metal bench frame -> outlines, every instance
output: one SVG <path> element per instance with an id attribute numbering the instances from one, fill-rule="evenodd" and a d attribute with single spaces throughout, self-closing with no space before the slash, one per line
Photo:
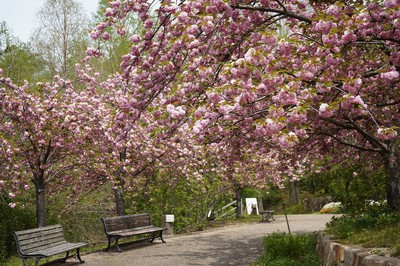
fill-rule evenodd
<path id="1" fill-rule="evenodd" d="M 63 229 L 61 225 L 53 225 L 32 229 L 12 232 L 15 238 L 17 250 L 22 259 L 24 266 L 26 265 L 26 261 L 32 257 L 35 261 L 35 266 L 37 266 L 40 259 L 49 257 L 61 253 L 66 252 L 66 257 L 60 260 L 64 263 L 69 257 L 69 251 L 76 249 L 76 257 L 81 263 L 85 262 L 80 258 L 80 248 L 87 246 L 87 243 L 71 243 L 66 241 Z"/>
<path id="2" fill-rule="evenodd" d="M 115 240 L 114 248 L 115 246 L 118 252 L 122 252 L 118 244 L 118 240 L 121 238 L 144 234 L 152 234 L 151 238 L 148 242 L 153 242 L 155 238 L 159 238 L 165 244 L 162 234 L 166 228 L 153 226 L 149 213 L 142 213 L 140 214 L 127 215 L 105 218 L 101 218 L 103 225 L 104 231 L 107 237 L 108 242 L 108 246 L 103 251 L 108 251 L 111 245 L 112 239 L 116 239 Z"/>

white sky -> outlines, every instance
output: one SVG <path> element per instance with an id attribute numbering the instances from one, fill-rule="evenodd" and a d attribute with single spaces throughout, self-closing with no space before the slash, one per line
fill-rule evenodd
<path id="1" fill-rule="evenodd" d="M 35 25 L 36 22 L 34 18 L 35 14 L 37 13 L 41 6 L 43 6 L 46 0 L 0 0 L 0 21 L 5 21 L 13 36 L 18 37 L 22 42 L 27 42 L 33 30 L 37 25 Z M 88 17 L 97 9 L 99 0 L 75 0 L 78 2 L 82 3 Z"/>

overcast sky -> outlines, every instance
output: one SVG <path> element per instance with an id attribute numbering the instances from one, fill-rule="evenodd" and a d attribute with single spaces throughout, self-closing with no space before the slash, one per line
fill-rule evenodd
<path id="1" fill-rule="evenodd" d="M 8 28 L 12 31 L 12 35 L 18 37 L 21 41 L 26 42 L 28 41 L 33 29 L 37 26 L 34 17 L 37 12 L 44 4 L 47 0 L 0 0 L 0 21 L 6 21 Z M 97 9 L 98 3 L 99 0 L 76 0 L 81 3 L 85 9 L 88 16 Z"/>

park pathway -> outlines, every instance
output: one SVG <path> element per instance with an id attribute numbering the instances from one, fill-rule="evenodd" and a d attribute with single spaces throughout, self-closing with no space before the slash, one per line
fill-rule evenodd
<path id="1" fill-rule="evenodd" d="M 276 220 L 270 223 L 251 223 L 235 225 L 231 225 L 224 227 L 190 234 L 170 236 L 165 236 L 165 244 L 157 239 L 154 243 L 142 242 L 133 243 L 128 245 L 121 245 L 122 253 L 118 253 L 113 251 L 107 252 L 97 252 L 89 254 L 83 254 L 82 258 L 86 263 L 82 266 L 123 266 L 127 265 L 138 266 L 144 266 L 159 265 L 163 266 L 206 265 L 248 265 L 259 257 L 262 251 L 262 240 L 264 236 L 273 232 L 288 232 L 285 216 L 275 216 Z M 326 214 L 312 214 L 308 215 L 289 215 L 288 217 L 291 233 L 308 232 L 318 231 L 325 228 L 326 223 L 331 220 L 332 215 Z M 65 265 L 78 265 L 74 259 L 69 259 Z"/>

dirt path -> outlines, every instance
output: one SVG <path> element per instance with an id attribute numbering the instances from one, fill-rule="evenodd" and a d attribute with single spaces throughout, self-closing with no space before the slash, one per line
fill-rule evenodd
<path id="1" fill-rule="evenodd" d="M 158 239 L 153 243 L 141 242 L 125 245 L 121 245 L 122 253 L 114 252 L 98 252 L 90 254 L 84 254 L 80 257 L 86 262 L 83 266 L 105 266 L 130 265 L 134 266 L 161 265 L 175 266 L 182 265 L 248 265 L 259 257 L 262 251 L 262 240 L 264 236 L 273 232 L 288 232 L 287 224 L 284 216 L 276 216 L 276 221 L 269 223 L 255 223 L 227 226 L 222 228 L 185 235 L 167 236 L 164 238 L 167 243 L 162 243 Z M 322 214 L 312 214 L 310 215 L 292 215 L 288 216 L 290 228 L 292 233 L 317 231 L 325 228 L 326 223 L 330 221 L 332 215 Z M 74 259 L 69 259 L 66 265 L 78 265 Z"/>

